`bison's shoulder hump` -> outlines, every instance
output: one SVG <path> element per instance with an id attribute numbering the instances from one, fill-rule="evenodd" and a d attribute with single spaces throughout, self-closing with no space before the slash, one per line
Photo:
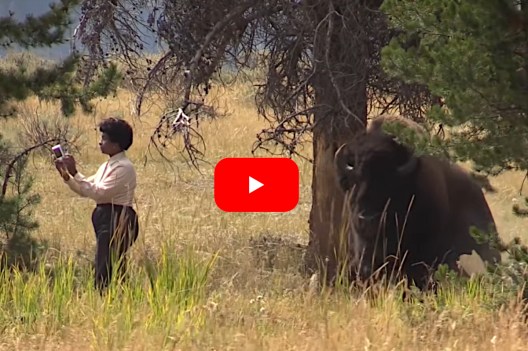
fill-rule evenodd
<path id="1" fill-rule="evenodd" d="M 369 132 L 382 131 L 383 124 L 386 122 L 394 122 L 399 124 L 405 127 L 413 130 L 418 133 L 425 135 L 428 134 L 425 128 L 414 121 L 410 119 L 397 115 L 387 114 L 383 114 L 375 117 L 371 120 L 368 129 Z"/>

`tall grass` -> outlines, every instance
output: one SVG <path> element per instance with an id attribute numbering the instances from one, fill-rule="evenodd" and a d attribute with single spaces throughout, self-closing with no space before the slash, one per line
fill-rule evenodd
<path id="1" fill-rule="evenodd" d="M 216 256 L 205 259 L 198 257 L 191 252 L 175 256 L 173 248 L 165 246 L 160 257 L 142 266 L 132 265 L 129 270 L 129 278 L 120 284 L 115 281 L 110 284 L 109 289 L 102 295 L 95 291 L 90 266 L 78 267 L 72 256 L 59 257 L 52 266 L 41 263 L 36 272 L 4 271 L 0 277 L 0 330 L 12 335 L 29 334 L 43 332 L 47 335 L 53 335 L 60 332 L 64 327 L 73 325 L 90 330 L 95 344 L 99 349 L 112 349 L 114 345 L 124 345 L 139 325 L 163 338 L 162 345 L 175 336 L 186 337 L 188 326 L 198 327 L 204 323 L 202 306 L 205 300 L 208 281 Z"/>

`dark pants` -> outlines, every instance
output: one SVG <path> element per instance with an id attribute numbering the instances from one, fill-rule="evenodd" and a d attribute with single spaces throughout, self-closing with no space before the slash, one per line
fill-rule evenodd
<path id="1" fill-rule="evenodd" d="M 96 237 L 95 272 L 95 284 L 96 288 L 102 291 L 108 286 L 112 275 L 113 263 L 118 264 L 117 271 L 122 279 L 126 268 L 126 252 L 137 239 L 139 231 L 138 217 L 135 211 L 132 207 L 119 205 L 105 204 L 98 204 L 92 214 L 92 222 Z"/>

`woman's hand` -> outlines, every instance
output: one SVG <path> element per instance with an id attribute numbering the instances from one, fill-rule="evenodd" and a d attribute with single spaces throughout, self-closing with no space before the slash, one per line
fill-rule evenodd
<path id="1" fill-rule="evenodd" d="M 76 162 L 73 156 L 69 155 L 65 155 L 63 158 L 63 161 L 62 161 L 69 173 L 74 176 L 77 172 L 76 166 Z"/>
<path id="2" fill-rule="evenodd" d="M 55 162 L 55 166 L 59 173 L 65 181 L 68 181 L 70 177 L 70 176 L 63 161 L 63 160 L 56 159 Z"/>

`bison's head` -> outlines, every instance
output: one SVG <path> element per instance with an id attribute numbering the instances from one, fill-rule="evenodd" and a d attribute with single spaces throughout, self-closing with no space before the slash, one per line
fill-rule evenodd
<path id="1" fill-rule="evenodd" d="M 371 130 L 357 137 L 350 143 L 344 144 L 336 151 L 334 161 L 338 180 L 342 189 L 350 196 L 351 221 L 350 225 L 353 245 L 353 256 L 355 265 L 362 277 L 367 278 L 383 264 L 388 257 L 397 255 L 400 242 L 400 236 L 407 212 L 414 192 L 415 176 L 419 163 L 419 159 L 408 147 L 397 142 L 394 137 L 379 130 Z"/>

